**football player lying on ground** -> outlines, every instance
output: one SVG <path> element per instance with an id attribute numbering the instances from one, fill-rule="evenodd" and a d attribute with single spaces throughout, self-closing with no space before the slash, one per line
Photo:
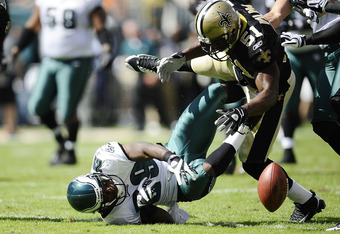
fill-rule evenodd
<path id="1" fill-rule="evenodd" d="M 111 142 L 104 145 L 97 150 L 94 156 L 91 173 L 77 177 L 70 183 L 67 192 L 67 197 L 70 204 L 77 211 L 90 213 L 98 211 L 105 222 L 109 224 L 168 223 L 184 223 L 190 217 L 185 211 L 179 208 L 177 202 L 194 201 L 202 198 L 211 191 L 215 183 L 216 177 L 224 172 L 228 165 L 223 158 L 214 158 L 219 165 L 219 172 L 213 170 L 206 160 L 206 155 L 216 132 L 214 121 L 218 116 L 216 109 L 222 108 L 227 99 L 226 88 L 224 84 L 213 84 L 208 87 L 188 106 L 179 119 L 168 142 L 164 145 L 141 142 L 134 142 L 123 145 L 117 142 Z M 163 205 L 168 207 L 168 212 L 156 206 Z"/>
<path id="2" fill-rule="evenodd" d="M 154 56 L 146 55 L 129 56 L 125 61 L 128 68 L 141 72 L 153 72 L 158 74 L 161 81 L 168 81 L 173 71 L 187 71 L 210 77 L 215 77 L 226 81 L 237 80 L 242 87 L 248 102 L 237 108 L 220 111 L 222 116 L 215 121 L 221 131 L 226 127 L 228 136 L 222 145 L 207 158 L 214 171 L 218 171 L 219 164 L 211 159 L 223 157 L 226 163 L 230 162 L 236 151 L 240 147 L 238 154 L 244 170 L 257 181 L 262 172 L 272 161 L 268 157 L 271 146 L 275 140 L 279 129 L 282 112 L 290 96 L 295 84 L 295 77 L 290 68 L 289 61 L 280 42 L 277 34 L 269 22 L 251 6 L 238 0 L 229 1 L 214 1 L 203 6 L 196 16 L 195 24 L 199 42 L 188 48 L 171 56 L 160 59 Z M 289 188 L 287 196 L 295 203 L 295 209 L 289 220 L 293 222 L 307 222 L 317 213 L 322 211 L 326 206 L 324 201 L 312 191 L 308 191 L 287 175 Z M 243 123 L 252 131 L 248 132 L 241 128 Z M 244 140 L 239 138 L 243 134 L 247 135 Z M 235 75 L 231 75 L 233 70 Z"/>

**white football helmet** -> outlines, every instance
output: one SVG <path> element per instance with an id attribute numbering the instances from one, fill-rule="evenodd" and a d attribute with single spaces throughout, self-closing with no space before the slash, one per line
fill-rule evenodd
<path id="1" fill-rule="evenodd" d="M 67 192 L 67 198 L 69 203 L 75 210 L 86 213 L 93 213 L 97 211 L 101 213 L 107 208 L 111 209 L 116 206 L 122 203 L 125 199 L 129 195 L 127 191 L 127 187 L 124 183 L 118 176 L 114 175 L 109 175 L 101 173 L 91 173 L 76 177 L 75 179 L 71 181 L 68 187 Z"/>

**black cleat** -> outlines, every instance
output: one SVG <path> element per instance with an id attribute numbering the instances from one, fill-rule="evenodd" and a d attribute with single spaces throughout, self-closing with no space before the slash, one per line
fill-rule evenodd
<path id="1" fill-rule="evenodd" d="M 63 143 L 59 143 L 58 146 L 56 153 L 53 156 L 50 162 L 50 165 L 54 166 L 55 165 L 70 164 L 68 165 L 76 164 L 76 158 L 74 150 L 66 150 Z"/>
<path id="2" fill-rule="evenodd" d="M 132 55 L 125 59 L 125 63 L 126 67 L 132 70 L 137 72 L 150 73 L 157 73 L 157 68 L 160 62 L 160 60 L 158 57 L 150 55 L 144 54 L 139 54 L 137 55 Z"/>
<path id="3" fill-rule="evenodd" d="M 279 163 L 281 164 L 285 163 L 296 164 L 296 161 L 294 153 L 292 148 L 289 148 L 284 150 L 284 155 L 282 159 Z"/>
<path id="4" fill-rule="evenodd" d="M 332 227 L 326 229 L 326 231 L 340 231 L 340 223 L 338 223 L 338 224 Z"/>
<path id="5" fill-rule="evenodd" d="M 312 196 L 308 201 L 303 204 L 295 203 L 295 209 L 289 220 L 291 222 L 296 222 L 300 223 L 307 222 L 317 213 L 321 212 L 326 206 L 326 205 L 323 199 L 316 195 L 314 191 L 311 190 L 312 194 Z"/>

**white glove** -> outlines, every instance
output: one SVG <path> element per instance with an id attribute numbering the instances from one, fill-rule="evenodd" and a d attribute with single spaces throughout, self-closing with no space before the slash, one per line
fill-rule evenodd
<path id="1" fill-rule="evenodd" d="M 149 205 L 154 203 L 155 201 L 151 200 L 157 196 L 157 189 L 154 185 L 157 183 L 160 183 L 155 180 L 148 179 L 146 176 L 140 183 L 138 187 L 137 202 L 138 207 L 141 207 Z"/>
<path id="2" fill-rule="evenodd" d="M 176 223 L 184 223 L 189 219 L 190 215 L 184 210 L 180 208 L 179 207 L 177 203 L 175 202 L 174 204 L 166 209 L 169 214 L 171 215 L 175 222 Z"/>
<path id="3" fill-rule="evenodd" d="M 307 19 L 307 23 L 309 24 L 314 23 L 314 22 L 319 23 L 318 13 L 313 10 L 309 9 L 310 8 L 305 8 L 304 10 L 303 8 L 303 13 Z"/>
<path id="4" fill-rule="evenodd" d="M 309 8 L 305 8 L 300 6 L 301 5 L 297 5 L 292 8 L 295 10 L 303 16 L 307 18 L 307 23 L 310 24 L 315 23 L 319 23 L 318 13 L 316 11 Z"/>
<path id="5" fill-rule="evenodd" d="M 281 46 L 287 47 L 285 46 L 290 46 L 298 48 L 303 46 L 306 45 L 306 36 L 304 35 L 297 34 L 289 32 L 283 32 L 280 36 L 282 43 L 281 41 Z"/>
<path id="6" fill-rule="evenodd" d="M 176 71 L 185 63 L 186 59 L 184 55 L 181 52 L 173 54 L 171 57 L 166 57 L 161 59 L 159 64 L 157 68 L 157 72 L 160 80 L 162 83 L 167 82 L 170 80 L 170 77 L 173 72 Z"/>
<path id="7" fill-rule="evenodd" d="M 168 166 L 168 171 L 170 172 L 168 180 L 169 182 L 171 179 L 173 174 L 175 174 L 178 185 L 182 185 L 182 177 L 187 185 L 189 184 L 188 179 L 186 173 L 187 173 L 191 176 L 194 181 L 196 180 L 195 174 L 198 174 L 196 170 L 191 167 L 181 158 L 175 154 L 172 154 L 167 161 L 169 165 Z"/>
<path id="8" fill-rule="evenodd" d="M 307 5 L 312 8 L 316 9 L 317 11 L 321 13 L 325 13 L 325 7 L 328 2 L 328 0 L 307 0 Z"/>

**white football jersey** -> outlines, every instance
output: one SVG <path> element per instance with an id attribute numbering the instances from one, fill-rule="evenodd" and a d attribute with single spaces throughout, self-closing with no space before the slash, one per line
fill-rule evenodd
<path id="1" fill-rule="evenodd" d="M 168 174 L 167 163 L 156 159 L 143 162 L 136 162 L 129 159 L 125 153 L 121 145 L 117 142 L 111 142 L 104 145 L 97 150 L 94 156 L 91 173 L 100 172 L 107 174 L 113 174 L 121 178 L 127 186 L 129 195 L 124 201 L 123 203 L 113 208 L 111 212 L 107 216 L 103 218 L 104 222 L 108 224 L 117 224 L 140 223 L 140 214 L 136 202 L 137 189 L 139 184 L 143 178 L 147 177 L 160 182 L 161 185 L 160 198 L 154 205 L 160 205 L 171 206 L 177 199 L 177 194 L 178 190 L 177 181 L 174 175 L 169 182 L 168 179 Z"/>
<path id="2" fill-rule="evenodd" d="M 40 40 L 40 52 L 43 57 L 47 56 L 58 59 L 70 59 L 80 57 L 91 57 L 98 53 L 94 50 L 94 45 L 99 43 L 91 25 L 90 14 L 94 9 L 102 4 L 102 0 L 36 0 L 35 3 L 39 7 L 41 27 Z"/>

